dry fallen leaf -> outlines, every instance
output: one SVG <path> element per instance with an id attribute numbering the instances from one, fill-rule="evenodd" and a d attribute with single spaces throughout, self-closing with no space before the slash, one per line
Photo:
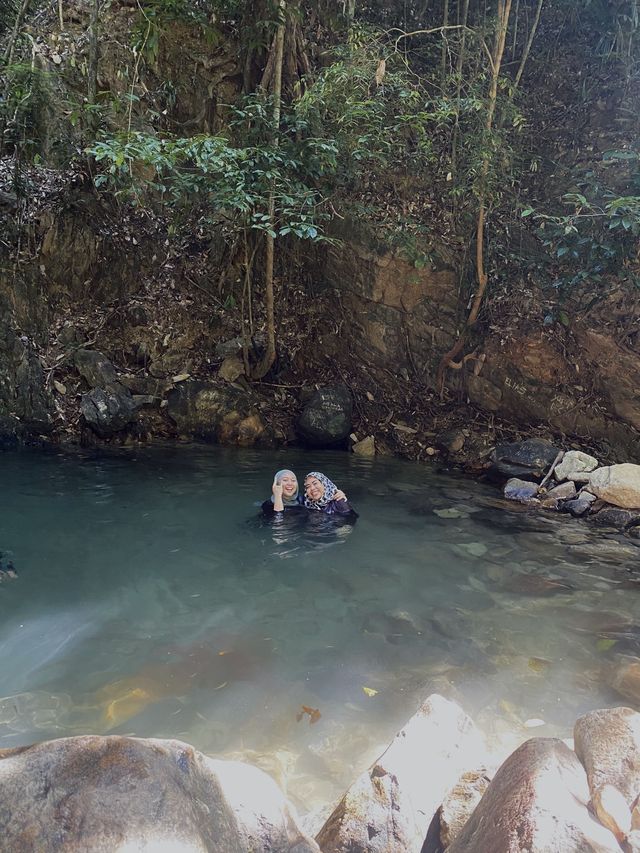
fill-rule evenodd
<path id="1" fill-rule="evenodd" d="M 315 709 L 305 705 L 301 705 L 301 710 L 296 714 L 296 718 L 299 723 L 305 714 L 309 716 L 309 723 L 312 724 L 316 723 L 320 719 L 321 715 L 319 709 Z"/>
<path id="2" fill-rule="evenodd" d="M 372 688 L 367 687 L 363 685 L 362 689 L 365 694 L 369 697 L 373 697 L 373 696 L 377 695 L 378 691 Z"/>

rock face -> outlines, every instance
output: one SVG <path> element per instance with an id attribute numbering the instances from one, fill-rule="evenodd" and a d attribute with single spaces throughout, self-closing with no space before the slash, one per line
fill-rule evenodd
<path id="1" fill-rule="evenodd" d="M 607 502 L 623 508 L 640 508 L 640 465 L 627 463 L 598 468 L 590 475 L 588 485 L 589 491 Z"/>
<path id="2" fill-rule="evenodd" d="M 456 839 L 448 849 L 449 853 L 548 853 L 620 853 L 620 848 L 613 834 L 592 818 L 587 809 L 589 794 L 586 775 L 575 754 L 560 740 L 537 738 L 523 744 L 500 767 L 478 806 Z"/>
<path id="3" fill-rule="evenodd" d="M 558 449 L 548 442 L 540 439 L 530 439 L 525 441 L 497 445 L 491 456 L 492 466 L 488 473 L 497 478 L 518 478 L 526 480 L 542 479 L 558 454 Z"/>
<path id="4" fill-rule="evenodd" d="M 22 435 L 45 434 L 51 432 L 53 406 L 51 398 L 45 387 L 44 376 L 41 364 L 28 338 L 16 335 L 9 323 L 0 318 L 0 440 Z M 0 300 L 0 314 L 3 310 L 3 304 Z"/>
<path id="5" fill-rule="evenodd" d="M 345 385 L 336 384 L 317 391 L 305 406 L 297 423 L 297 430 L 302 439 L 309 444 L 316 447 L 329 447 L 337 445 L 344 441 L 352 431 L 352 399 L 350 391 Z"/>
<path id="6" fill-rule="evenodd" d="M 104 354 L 97 351 L 80 349 L 75 354 L 75 366 L 79 373 L 92 388 L 90 392 L 82 395 L 80 409 L 87 423 L 98 436 L 108 438 L 123 429 L 135 419 L 139 407 L 128 388 L 120 382 L 114 366 Z"/>
<path id="7" fill-rule="evenodd" d="M 295 814 L 273 780 L 257 768 L 237 762 L 210 759 L 180 741 L 118 737 L 83 736 L 52 741 L 28 747 L 0 751 L 0 812 L 3 816 L 1 849 L 17 853 L 55 853 L 105 853 L 117 850 L 168 850 L 180 853 L 254 853 L 274 851 L 285 853 L 320 853 L 316 844 L 298 827 Z"/>
<path id="8" fill-rule="evenodd" d="M 267 432 L 265 424 L 257 408 L 257 400 L 251 395 L 237 388 L 200 381 L 182 383 L 168 394 L 168 414 L 183 434 L 223 444 L 232 444 L 246 447 L 267 440 Z"/>
<path id="9" fill-rule="evenodd" d="M 420 853 L 429 825 L 445 794 L 465 769 L 479 764 L 482 759 L 483 747 L 480 737 L 471 721 L 458 705 L 434 694 L 423 705 L 370 770 L 364 772 L 346 793 L 321 830 L 316 839 L 324 853 Z"/>

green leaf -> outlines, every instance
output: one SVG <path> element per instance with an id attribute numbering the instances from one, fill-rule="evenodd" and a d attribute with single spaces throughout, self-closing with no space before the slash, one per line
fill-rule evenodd
<path id="1" fill-rule="evenodd" d="M 523 218 L 527 217 L 534 213 L 534 209 L 532 208 L 526 208 L 526 209 L 522 211 L 521 216 Z"/>

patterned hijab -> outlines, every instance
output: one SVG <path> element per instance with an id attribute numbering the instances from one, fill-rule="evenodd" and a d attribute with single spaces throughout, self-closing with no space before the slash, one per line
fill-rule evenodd
<path id="1" fill-rule="evenodd" d="M 296 492 L 290 497 L 286 497 L 283 492 L 282 498 L 284 507 L 298 505 L 299 489 L 296 475 L 291 471 L 287 469 L 282 469 L 274 474 L 274 484 L 278 484 L 285 475 L 290 475 L 296 480 Z M 274 497 L 272 494 L 271 498 L 271 502 L 274 503 Z"/>
<path id="2" fill-rule="evenodd" d="M 304 500 L 304 506 L 310 509 L 322 510 L 334 497 L 337 490 L 337 486 L 323 474 L 319 472 L 310 472 L 305 476 L 305 480 L 310 477 L 317 479 L 324 487 L 324 492 L 321 498 L 316 501 L 312 500 L 305 495 Z"/>

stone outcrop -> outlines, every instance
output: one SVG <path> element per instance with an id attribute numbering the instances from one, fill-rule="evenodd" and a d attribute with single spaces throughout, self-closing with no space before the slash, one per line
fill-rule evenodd
<path id="1" fill-rule="evenodd" d="M 268 443 L 269 433 L 258 408 L 258 400 L 251 394 L 233 386 L 200 381 L 182 382 L 168 394 L 168 413 L 181 433 L 208 441 L 244 447 L 252 446 L 258 443 Z"/>
<path id="2" fill-rule="evenodd" d="M 107 438 L 124 429 L 135 419 L 139 407 L 129 389 L 120 382 L 114 366 L 104 354 L 93 350 L 81 349 L 76 351 L 74 361 L 76 368 L 92 390 L 81 397 L 80 410 L 86 422 L 97 435 L 103 438 Z"/>
<path id="3" fill-rule="evenodd" d="M 588 483 L 588 489 L 599 498 L 617 506 L 625 508 L 640 508 L 640 465 L 624 463 L 595 469 L 590 475 Z"/>
<path id="4" fill-rule="evenodd" d="M 337 384 L 317 390 L 304 407 L 296 425 L 297 432 L 304 441 L 313 447 L 330 447 L 338 445 L 345 441 L 352 429 L 352 410 L 353 404 L 350 390 L 344 384 Z"/>
<path id="5" fill-rule="evenodd" d="M 590 816 L 588 809 L 589 793 L 586 774 L 576 755 L 561 740 L 538 738 L 524 742 L 500 767 L 475 811 L 449 849 L 447 853 L 489 853 L 568 853 L 620 853 L 620 848 L 613 834 Z"/>
<path id="6" fill-rule="evenodd" d="M 483 756 L 483 744 L 472 722 L 458 705 L 433 694 L 396 737 L 384 754 L 356 780 L 329 817 L 316 839 L 324 853 L 420 853 L 429 826 L 448 789 L 453 786 L 463 771 L 479 764 Z"/>
<path id="7" fill-rule="evenodd" d="M 490 476 L 501 479 L 512 478 L 518 478 L 524 480 L 539 480 L 543 478 L 558 454 L 558 448 L 545 440 L 537 439 L 529 439 L 521 442 L 506 443 L 497 445 L 491 455 L 491 467 L 489 471 Z"/>
<path id="8" fill-rule="evenodd" d="M 27 336 L 17 334 L 5 317 L 0 317 L 0 441 L 17 437 L 26 437 L 50 433 L 53 427 L 53 403 L 50 394 L 46 388 L 44 372 L 31 342 Z M 3 309 L 3 303 L 0 299 L 0 313 Z"/>
<path id="9" fill-rule="evenodd" d="M 40 743 L 33 746 L 0 751 L 0 813 L 3 817 L 1 848 L 12 853 L 55 853 L 109 853 L 116 850 L 161 850 L 200 853 L 319 853 L 319 847 L 298 827 L 296 815 L 272 779 L 261 770 L 242 763 L 210 759 L 181 741 L 118 737 L 83 736 Z"/>

